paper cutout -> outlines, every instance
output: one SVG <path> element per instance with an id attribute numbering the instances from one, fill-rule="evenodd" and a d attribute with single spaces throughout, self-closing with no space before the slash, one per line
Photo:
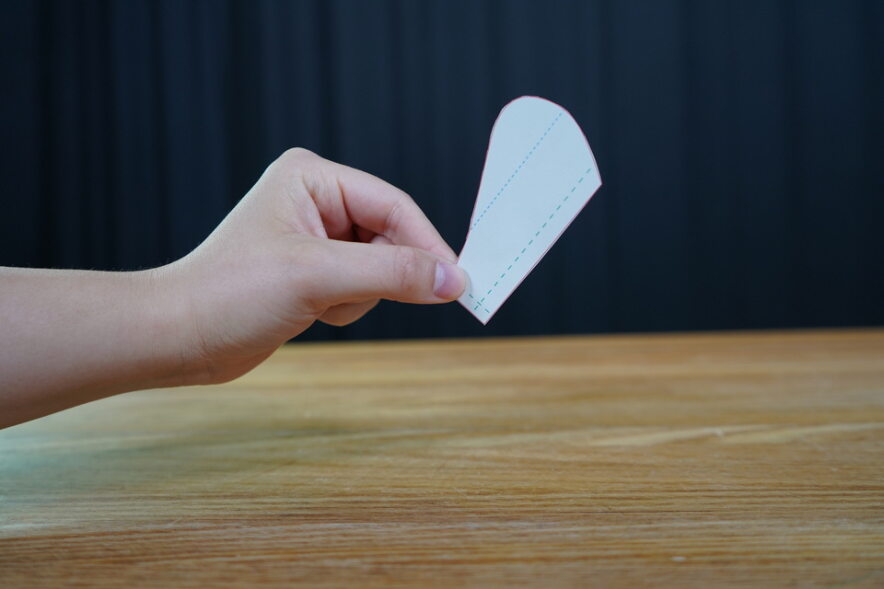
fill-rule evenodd
<path id="1" fill-rule="evenodd" d="M 581 129 L 568 112 L 556 104 L 541 98 L 524 96 L 511 102 L 500 112 L 492 130 L 484 169 L 466 240 L 458 261 L 469 277 L 468 287 L 458 301 L 483 323 L 487 322 L 537 264 L 600 187 L 601 180 L 592 152 Z"/>

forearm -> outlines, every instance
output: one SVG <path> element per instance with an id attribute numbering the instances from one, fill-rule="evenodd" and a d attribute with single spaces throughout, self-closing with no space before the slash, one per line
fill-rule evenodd
<path id="1" fill-rule="evenodd" d="M 165 278 L 166 269 L 135 272 L 105 272 L 0 268 L 0 427 L 5 427 L 82 403 L 126 391 L 184 384 L 198 380 L 198 369 L 190 351 L 187 299 L 176 295 L 173 280 Z"/>

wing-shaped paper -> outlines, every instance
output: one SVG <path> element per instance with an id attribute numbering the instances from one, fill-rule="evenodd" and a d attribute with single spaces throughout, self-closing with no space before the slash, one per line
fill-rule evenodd
<path id="1" fill-rule="evenodd" d="M 555 103 L 536 97 L 520 97 L 503 108 L 493 127 L 479 190 L 468 233 L 458 264 L 469 276 L 469 283 L 459 302 L 482 322 L 486 323 L 541 259 L 602 184 L 594 158 L 584 134 L 569 113 Z"/>

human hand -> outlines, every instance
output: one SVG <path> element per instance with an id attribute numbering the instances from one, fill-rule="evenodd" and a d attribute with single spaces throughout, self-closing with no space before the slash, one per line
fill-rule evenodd
<path id="1" fill-rule="evenodd" d="M 155 272 L 161 287 L 184 308 L 182 358 L 195 368 L 196 382 L 223 382 L 238 377 L 260 363 L 284 342 L 305 330 L 317 319 L 333 325 L 344 325 L 357 320 L 377 304 L 379 298 L 412 303 L 443 303 L 457 299 L 466 287 L 466 275 L 454 263 L 457 257 L 408 195 L 372 175 L 329 161 L 303 149 L 290 149 L 270 165 L 255 185 L 208 238 L 193 253 Z"/>

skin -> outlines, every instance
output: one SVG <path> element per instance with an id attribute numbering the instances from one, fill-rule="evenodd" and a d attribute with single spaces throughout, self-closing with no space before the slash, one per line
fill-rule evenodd
<path id="1" fill-rule="evenodd" d="M 228 382 L 256 367 L 286 341 L 306 330 L 316 319 L 336 326 L 351 323 L 367 313 L 381 298 L 410 303 L 434 304 L 454 301 L 466 287 L 466 276 L 455 264 L 455 254 L 408 195 L 374 176 L 325 160 L 309 151 L 293 148 L 273 162 L 251 190 L 196 250 L 167 266 L 139 272 L 109 272 L 0 268 L 0 427 L 6 427 L 93 400 L 132 390 Z"/>

